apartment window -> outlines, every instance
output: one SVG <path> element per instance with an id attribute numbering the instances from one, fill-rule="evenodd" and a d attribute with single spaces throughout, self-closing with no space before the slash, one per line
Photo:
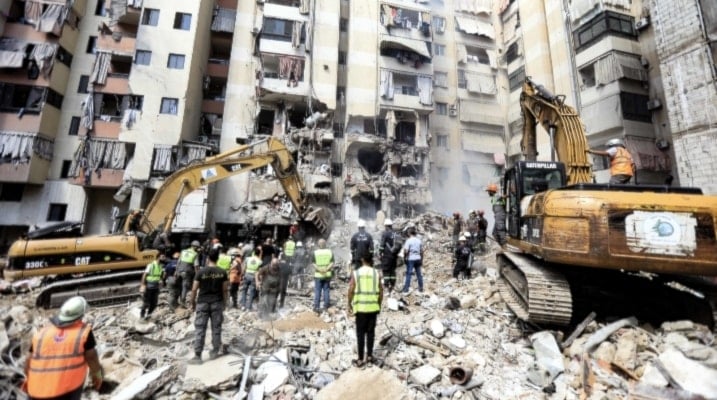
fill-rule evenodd
<path id="1" fill-rule="evenodd" d="M 46 88 L 4 83 L 0 83 L 0 111 L 5 112 L 16 112 L 24 109 L 24 113 L 36 113 L 41 110 L 42 102 L 45 97 Z"/>
<path id="2" fill-rule="evenodd" d="M 150 65 L 152 53 L 151 51 L 141 50 L 137 50 L 135 56 L 135 64 L 140 65 Z"/>
<path id="3" fill-rule="evenodd" d="M 89 75 L 81 75 L 78 87 L 78 93 L 88 93 L 89 77 Z"/>
<path id="4" fill-rule="evenodd" d="M 8 183 L 0 183 L 0 201 L 21 202 L 25 186 L 24 184 Z"/>
<path id="5" fill-rule="evenodd" d="M 637 38 L 637 33 L 634 27 L 634 18 L 628 15 L 618 13 L 611 11 L 604 11 L 586 23 L 581 26 L 573 32 L 576 51 L 578 52 L 588 47 L 601 38 L 607 35 L 614 35 L 636 40 Z"/>
<path id="6" fill-rule="evenodd" d="M 73 116 L 72 118 L 71 116 L 71 121 L 69 130 L 68 135 L 71 136 L 77 136 L 79 130 L 81 118 L 78 116 Z"/>
<path id="7" fill-rule="evenodd" d="M 69 171 L 72 164 L 72 160 L 63 160 L 60 175 L 60 179 L 64 179 L 69 177 Z"/>
<path id="8" fill-rule="evenodd" d="M 376 132 L 376 124 L 374 119 L 370 118 L 366 118 L 365 120 L 364 118 L 364 132 L 370 134 L 375 134 Z"/>
<path id="9" fill-rule="evenodd" d="M 461 69 L 457 69 L 457 84 L 458 88 L 463 88 L 463 89 L 467 88 L 467 81 L 466 77 L 465 70 Z"/>
<path id="10" fill-rule="evenodd" d="M 436 72 L 438 71 L 434 72 L 434 86 L 439 87 L 444 87 L 444 88 L 448 87 L 447 80 L 448 80 L 448 76 L 447 72 Z"/>
<path id="11" fill-rule="evenodd" d="M 162 98 L 161 102 L 161 106 L 160 113 L 165 114 L 171 114 L 176 115 L 178 111 L 178 99 L 174 98 Z"/>
<path id="12" fill-rule="evenodd" d="M 272 18 L 264 18 L 262 30 L 262 37 L 277 40 L 290 42 L 292 39 L 292 34 L 294 21 L 284 20 Z"/>
<path id="13" fill-rule="evenodd" d="M 437 147 L 444 148 L 448 148 L 448 136 L 446 135 L 437 135 L 437 139 L 436 143 Z"/>
<path id="14" fill-rule="evenodd" d="M 97 37 L 95 36 L 91 36 L 88 38 L 88 42 L 86 48 L 86 53 L 91 54 L 95 54 L 96 52 Z"/>
<path id="15" fill-rule="evenodd" d="M 467 54 L 467 61 L 470 62 L 484 64 L 489 65 L 490 61 L 486 49 L 481 48 L 477 47 L 466 46 Z"/>
<path id="16" fill-rule="evenodd" d="M 521 88 L 525 80 L 525 69 L 526 68 L 522 67 L 509 75 L 509 87 L 511 92 Z"/>
<path id="17" fill-rule="evenodd" d="M 448 113 L 448 104 L 446 103 L 436 102 L 435 107 L 436 113 L 439 115 L 447 115 Z"/>
<path id="18" fill-rule="evenodd" d="M 594 63 L 579 70 L 579 74 L 582 82 L 581 89 L 592 87 L 596 86 L 595 67 Z"/>
<path id="19" fill-rule="evenodd" d="M 58 109 L 61 109 L 64 98 L 65 97 L 54 90 L 48 87 L 46 93 L 45 98 L 45 102 L 50 105 Z"/>
<path id="20" fill-rule="evenodd" d="M 95 10 L 95 15 L 98 16 L 106 16 L 106 10 L 104 6 L 105 4 L 105 0 L 97 0 L 97 2 Z"/>
<path id="21" fill-rule="evenodd" d="M 348 28 L 348 20 L 345 18 L 341 18 L 340 21 L 340 31 L 343 32 L 347 32 Z"/>
<path id="22" fill-rule="evenodd" d="M 57 203 L 51 203 L 48 210 L 47 221 L 64 221 L 65 219 L 67 208 L 67 204 Z"/>
<path id="23" fill-rule="evenodd" d="M 156 26 L 158 25 L 159 15 L 160 11 L 156 9 L 146 8 L 145 8 L 141 23 L 144 25 Z"/>
<path id="24" fill-rule="evenodd" d="M 56 59 L 68 67 L 71 67 L 72 59 L 73 59 L 73 55 L 64 48 L 62 46 L 58 46 L 58 48 L 56 54 Z"/>
<path id="25" fill-rule="evenodd" d="M 518 43 L 517 41 L 515 42 L 509 46 L 506 52 L 506 59 L 507 63 L 510 63 L 515 60 L 519 57 L 519 50 Z"/>
<path id="26" fill-rule="evenodd" d="M 620 97 L 623 119 L 642 122 L 651 123 L 652 119 L 652 115 L 650 111 L 647 107 L 649 96 L 626 92 L 620 92 Z"/>
<path id="27" fill-rule="evenodd" d="M 445 28 L 446 22 L 445 18 L 440 16 L 433 16 L 432 18 L 432 22 L 435 34 L 436 33 L 437 33 L 441 34 L 445 32 Z"/>
<path id="28" fill-rule="evenodd" d="M 445 55 L 446 47 L 445 45 L 434 43 L 434 56 L 443 56 Z"/>
<path id="29" fill-rule="evenodd" d="M 346 65 L 346 52 L 340 51 L 339 50 L 338 57 L 338 64 L 341 65 Z"/>
<path id="30" fill-rule="evenodd" d="M 185 57 L 184 55 L 176 54 L 169 54 L 168 60 L 167 67 L 171 69 L 183 69 L 184 67 Z"/>
<path id="31" fill-rule="evenodd" d="M 174 22 L 174 26 L 173 24 L 174 29 L 186 30 L 190 30 L 191 24 L 191 19 L 192 15 L 187 13 L 177 13 L 176 12 Z"/>

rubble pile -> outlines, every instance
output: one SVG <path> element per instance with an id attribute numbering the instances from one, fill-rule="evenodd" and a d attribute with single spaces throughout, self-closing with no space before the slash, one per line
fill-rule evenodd
<path id="1" fill-rule="evenodd" d="M 483 271 L 467 281 L 451 278 L 450 233 L 445 219 L 437 214 L 424 214 L 410 220 L 394 220 L 394 227 L 399 230 L 411 225 L 416 227 L 427 246 L 424 268 L 425 291 L 387 295 L 377 324 L 375 354 L 377 365 L 358 368 L 351 366 L 357 350 L 353 318 L 347 314 L 345 272 L 332 281 L 332 308 L 317 316 L 312 310 L 313 288 L 291 289 L 287 304 L 270 321 L 234 308 L 226 309 L 223 336 L 225 354 L 211 361 L 206 353 L 202 365 L 188 365 L 194 337 L 193 315 L 186 310 L 169 311 L 164 293 L 150 322 L 139 319 L 140 302 L 105 308 L 91 308 L 84 319 L 93 325 L 108 388 L 100 393 L 87 390 L 85 396 L 91 399 L 314 399 L 519 399 L 677 399 L 717 398 L 717 348 L 712 331 L 690 321 L 667 322 L 656 328 L 630 317 L 609 323 L 595 321 L 593 314 L 567 332 L 543 330 L 519 322 L 501 300 L 496 284 L 495 252 L 478 257 L 474 269 Z M 32 310 L 32 293 L 1 297 L 0 351 L 3 360 L 0 390 L 9 392 L 21 382 L 24 362 L 34 330 L 46 322 L 52 311 Z M 348 242 L 354 229 L 342 225 L 334 230 L 329 242 L 348 269 Z M 405 269 L 399 267 L 399 284 Z M 380 232 L 372 231 L 375 240 Z"/>

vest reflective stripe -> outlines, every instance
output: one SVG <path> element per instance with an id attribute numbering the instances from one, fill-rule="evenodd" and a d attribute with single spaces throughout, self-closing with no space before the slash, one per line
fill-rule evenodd
<path id="1" fill-rule="evenodd" d="M 314 251 L 314 262 L 316 266 L 315 270 L 314 277 L 320 279 L 326 279 L 331 277 L 331 269 L 329 268 L 333 255 L 331 250 L 326 248 L 322 249 L 318 249 Z"/>
<path id="2" fill-rule="evenodd" d="M 379 296 L 379 281 L 377 271 L 371 267 L 363 266 L 354 272 L 354 276 L 355 286 L 352 304 L 355 313 L 370 313 L 380 311 Z"/>
<path id="3" fill-rule="evenodd" d="M 27 381 L 28 394 L 32 397 L 46 398 L 59 396 L 71 392 L 84 384 L 88 370 L 84 357 L 84 346 L 90 331 L 90 326 L 79 321 L 69 327 L 59 328 L 52 325 L 45 328 L 36 334 L 32 339 L 33 352 L 30 357 Z"/>
<path id="4" fill-rule="evenodd" d="M 180 257 L 180 261 L 189 264 L 194 264 L 195 261 L 197 256 L 197 253 L 193 248 L 189 248 L 182 251 Z"/>
<path id="5" fill-rule="evenodd" d="M 150 272 L 149 272 L 145 278 L 146 282 L 159 282 L 161 279 L 163 268 L 158 261 L 154 261 L 147 266 L 151 266 Z"/>
<path id="6" fill-rule="evenodd" d="M 247 261 L 247 263 L 246 272 L 249 274 L 253 274 L 258 270 L 262 263 L 262 260 L 255 256 L 251 256 Z"/>
<path id="7" fill-rule="evenodd" d="M 293 256 L 295 251 L 296 245 L 296 243 L 292 240 L 288 240 L 284 245 L 284 254 L 289 257 Z"/>
<path id="8" fill-rule="evenodd" d="M 505 205 L 505 200 L 502 196 L 494 195 L 496 196 L 491 196 L 491 204 L 494 206 L 498 205 L 503 206 Z"/>
<path id="9" fill-rule="evenodd" d="M 632 168 L 633 160 L 629 152 L 625 149 L 621 147 L 617 147 L 617 152 L 614 157 L 611 158 L 610 165 L 610 175 L 624 175 L 633 176 L 633 172 Z"/>
<path id="10" fill-rule="evenodd" d="M 218 259 L 216 263 L 217 267 L 226 271 L 230 270 L 231 264 L 231 258 L 229 255 L 225 254 L 221 254 Z"/>

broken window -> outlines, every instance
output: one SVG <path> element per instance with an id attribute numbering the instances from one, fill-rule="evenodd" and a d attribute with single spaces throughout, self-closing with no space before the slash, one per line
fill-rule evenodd
<path id="1" fill-rule="evenodd" d="M 416 133 L 416 126 L 415 122 L 401 121 L 396 124 L 395 133 L 395 140 L 399 142 L 404 143 L 411 145 L 415 145 Z"/>
<path id="2" fill-rule="evenodd" d="M 41 112 L 42 102 L 45 96 L 46 88 L 12 84 L 8 83 L 0 83 L 0 111 L 9 112 L 14 112 L 22 110 L 25 112 Z"/>
<path id="3" fill-rule="evenodd" d="M 412 165 L 399 165 L 397 171 L 397 177 L 411 177 L 417 179 L 422 179 L 422 174 L 420 166 Z"/>
<path id="4" fill-rule="evenodd" d="M 466 46 L 467 56 L 467 61 L 469 62 L 478 63 L 482 64 L 489 65 L 490 63 L 489 57 L 486 49 L 480 48 L 478 47 Z"/>
<path id="5" fill-rule="evenodd" d="M 64 221 L 65 219 L 67 208 L 67 204 L 55 203 L 51 203 L 48 210 L 47 221 Z"/>
<path id="6" fill-rule="evenodd" d="M 380 199 L 375 198 L 372 196 L 363 193 L 358 197 L 359 203 L 359 218 L 366 220 L 370 220 L 375 219 L 377 211 L 381 209 L 381 204 Z"/>
<path id="7" fill-rule="evenodd" d="M 272 109 L 266 109 L 262 108 L 259 113 L 256 123 L 257 123 L 257 133 L 261 135 L 271 135 L 273 132 L 275 111 Z"/>
<path id="8" fill-rule="evenodd" d="M 592 87 L 596 86 L 595 71 L 594 64 L 590 64 L 590 65 L 583 68 L 579 70 L 579 74 L 581 79 L 581 89 Z"/>
<path id="9" fill-rule="evenodd" d="M 516 41 L 509 46 L 506 52 L 506 59 L 507 63 L 510 63 L 518 58 L 520 54 L 519 53 L 519 48 L 518 41 Z"/>
<path id="10" fill-rule="evenodd" d="M 383 168 L 384 164 L 384 155 L 375 148 L 366 147 L 364 148 L 360 148 L 357 153 L 357 159 L 361 167 L 365 170 L 370 174 L 376 174 L 380 173 Z"/>

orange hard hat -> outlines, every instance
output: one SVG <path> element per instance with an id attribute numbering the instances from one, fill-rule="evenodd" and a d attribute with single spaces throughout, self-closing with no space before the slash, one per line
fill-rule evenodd
<path id="1" fill-rule="evenodd" d="M 492 183 L 487 186 L 486 191 L 491 192 L 497 192 L 498 190 L 498 186 L 494 183 Z"/>

